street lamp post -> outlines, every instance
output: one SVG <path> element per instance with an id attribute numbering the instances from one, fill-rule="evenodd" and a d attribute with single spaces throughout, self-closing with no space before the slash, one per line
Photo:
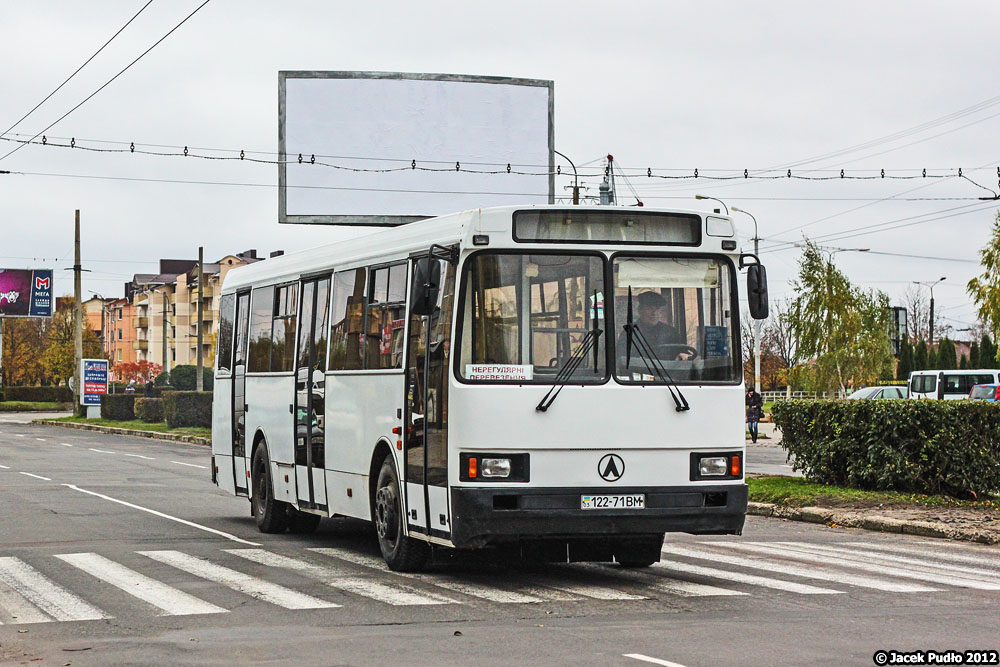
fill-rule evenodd
<path id="1" fill-rule="evenodd" d="M 761 338 L 761 320 L 754 320 L 754 372 L 755 392 L 761 394 L 761 356 L 760 352 Z M 747 215 L 753 220 L 755 229 L 753 238 L 754 244 L 754 255 L 759 259 L 759 241 L 758 224 L 756 218 L 749 212 L 734 206 L 731 210 Z"/>
<path id="2" fill-rule="evenodd" d="M 728 215 L 730 214 L 728 206 L 720 199 L 713 197 L 701 195 L 695 195 L 695 200 L 711 200 L 719 202 L 726 210 L 726 214 Z"/>
<path id="3" fill-rule="evenodd" d="M 913 281 L 914 284 L 928 286 L 930 293 L 929 316 L 929 330 L 928 334 L 929 342 L 929 346 L 933 346 L 934 332 L 934 297 L 933 290 L 936 285 L 946 279 L 946 277 L 942 277 L 935 281 Z"/>

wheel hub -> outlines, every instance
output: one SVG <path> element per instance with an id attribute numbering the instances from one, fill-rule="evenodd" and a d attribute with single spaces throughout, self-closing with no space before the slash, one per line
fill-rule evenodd
<path id="1" fill-rule="evenodd" d="M 398 514 L 397 516 L 395 497 L 390 487 L 381 487 L 376 494 L 376 515 L 375 519 L 377 532 L 380 538 L 388 542 L 393 542 L 396 535 Z"/>

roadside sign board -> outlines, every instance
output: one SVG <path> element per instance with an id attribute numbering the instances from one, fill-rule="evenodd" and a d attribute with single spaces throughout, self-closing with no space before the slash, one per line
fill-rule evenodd
<path id="1" fill-rule="evenodd" d="M 101 401 L 100 396 L 108 393 L 109 367 L 109 361 L 101 359 L 82 359 L 81 364 L 83 385 L 81 395 L 81 404 L 89 406 L 99 406 Z"/>
<path id="2" fill-rule="evenodd" d="M 51 317 L 53 312 L 53 271 L 49 269 L 0 269 L 0 317 Z"/>

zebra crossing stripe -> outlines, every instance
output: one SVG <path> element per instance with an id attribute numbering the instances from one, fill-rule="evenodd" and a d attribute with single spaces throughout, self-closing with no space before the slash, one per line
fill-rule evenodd
<path id="1" fill-rule="evenodd" d="M 979 578 L 1000 582 L 1000 577 L 995 569 L 989 570 L 946 562 L 936 562 L 932 560 L 914 558 L 912 554 L 900 554 L 886 553 L 868 549 L 863 546 L 857 547 L 830 547 L 872 558 L 882 561 L 896 562 L 954 572 Z M 984 565 L 983 560 L 974 565 Z"/>
<path id="2" fill-rule="evenodd" d="M 548 579 L 541 580 L 536 577 L 532 579 L 545 587 L 554 589 L 575 595 L 602 600 L 638 600 L 649 599 L 645 596 L 638 595 L 595 584 L 583 583 L 573 583 L 553 582 Z"/>
<path id="3" fill-rule="evenodd" d="M 829 589 L 772 578 L 690 564 L 684 562 L 671 560 L 663 560 L 652 565 L 655 570 L 667 570 L 720 579 L 794 593 L 811 595 L 820 594 L 842 594 L 843 591 Z"/>
<path id="4" fill-rule="evenodd" d="M 787 574 L 793 576 L 842 583 L 858 587 L 899 593 L 922 592 L 932 592 L 940 590 L 929 586 L 847 573 L 825 569 L 830 564 L 817 557 L 803 557 L 796 559 L 807 563 L 812 567 L 806 567 L 757 558 L 716 554 L 696 555 L 692 552 L 691 557 L 706 558 L 729 564 Z M 717 547 L 755 552 L 760 554 L 782 556 L 782 551 L 753 544 L 747 544 L 731 542 L 716 542 L 711 544 Z"/>
<path id="5" fill-rule="evenodd" d="M 167 550 L 163 551 L 142 551 L 138 553 L 204 579 L 218 583 L 255 598 L 289 609 L 306 609 L 333 608 L 341 606 L 263 580 L 178 551 Z"/>
<path id="6" fill-rule="evenodd" d="M 634 583 L 645 585 L 666 593 L 683 597 L 736 596 L 744 596 L 748 593 L 732 589 L 723 588 L 676 579 L 667 579 L 661 576 L 635 571 L 619 571 L 614 571 L 616 578 L 622 578 Z M 608 566 L 601 564 L 577 564 L 574 566 L 582 569 L 606 573 Z"/>
<path id="7" fill-rule="evenodd" d="M 84 571 L 157 608 L 165 615 L 186 615 L 220 613 L 226 613 L 228 610 L 206 602 L 184 592 L 141 574 L 95 553 L 57 554 L 57 558 Z"/>
<path id="8" fill-rule="evenodd" d="M 858 542 L 850 542 L 851 546 L 865 547 L 872 550 L 893 552 L 916 555 L 925 557 L 976 565 L 990 565 L 1000 570 L 1000 552 L 994 551 L 990 554 L 984 546 L 981 553 L 976 554 L 974 548 L 962 549 L 958 552 L 926 549 L 915 547 Z"/>
<path id="9" fill-rule="evenodd" d="M 423 582 L 447 590 L 501 604 L 534 603 L 545 602 L 546 598 L 539 595 L 537 590 L 523 591 L 514 591 L 495 586 L 474 583 L 411 573 L 390 572 L 382 559 L 361 554 L 329 548 L 310 548 L 311 551 L 385 573 L 398 577 Z"/>
<path id="10" fill-rule="evenodd" d="M 225 549 L 226 552 L 251 561 L 271 567 L 283 568 L 303 573 L 325 582 L 330 586 L 346 592 L 370 598 L 387 604 L 399 606 L 448 604 L 457 602 L 441 596 L 432 596 L 410 589 L 406 589 L 359 577 L 352 577 L 337 569 L 312 563 L 278 554 L 261 549 Z"/>
<path id="11" fill-rule="evenodd" d="M 804 552 L 813 556 L 818 555 L 839 559 L 838 566 L 860 569 L 887 575 L 926 581 L 959 587 L 986 590 L 1000 590 L 1000 585 L 970 578 L 954 576 L 940 571 L 926 568 L 909 567 L 885 561 L 880 562 L 875 559 L 848 552 L 833 550 L 826 547 L 804 543 L 774 543 L 793 552 Z"/>
<path id="12" fill-rule="evenodd" d="M 5 623 L 12 624 L 48 622 L 52 620 L 29 601 L 21 595 L 5 586 L 0 585 L 0 626 Z"/>
<path id="13" fill-rule="evenodd" d="M 59 586 L 39 572 L 16 557 L 0 557 L 0 584 L 4 585 L 52 618 L 58 621 L 69 621 L 92 620 L 111 618 L 99 609 Z M 8 610 L 13 614 L 14 610 Z"/>

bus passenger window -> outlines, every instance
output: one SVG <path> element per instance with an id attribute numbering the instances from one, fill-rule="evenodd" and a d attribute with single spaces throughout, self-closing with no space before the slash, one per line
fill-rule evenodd
<path id="1" fill-rule="evenodd" d="M 273 314 L 274 287 L 255 288 L 252 293 L 252 303 L 249 335 L 250 345 L 247 372 L 265 372 L 269 370 Z"/>
<path id="2" fill-rule="evenodd" d="M 331 317 L 329 370 L 356 370 L 362 368 L 361 343 L 363 328 L 366 275 L 366 268 L 352 270 L 335 273 Z"/>
<path id="3" fill-rule="evenodd" d="M 220 317 L 217 360 L 217 367 L 219 371 L 231 371 L 232 361 L 236 294 L 226 294 L 220 298 Z"/>
<path id="4" fill-rule="evenodd" d="M 365 341 L 366 351 L 366 369 L 382 369 L 401 368 L 404 326 L 406 273 L 404 263 L 391 266 L 372 269 L 372 292 L 368 307 Z"/>
<path id="5" fill-rule="evenodd" d="M 270 364 L 270 372 L 288 372 L 293 370 L 296 333 L 297 303 L 297 283 L 277 288 L 274 310 L 272 334 L 272 348 Z"/>

